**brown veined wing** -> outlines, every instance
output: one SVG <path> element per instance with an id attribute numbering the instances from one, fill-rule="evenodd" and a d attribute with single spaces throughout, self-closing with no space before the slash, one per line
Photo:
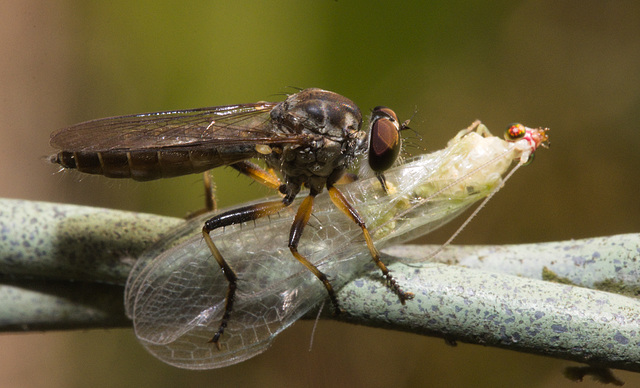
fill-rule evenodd
<path id="1" fill-rule="evenodd" d="M 112 178 L 130 178 L 141 181 L 198 173 L 224 165 L 229 165 L 270 152 L 272 147 L 284 144 L 300 144 L 306 141 L 303 135 L 292 133 L 287 129 L 272 123 L 270 112 L 278 103 L 264 102 L 257 103 L 141 114 L 99 119 L 85 122 L 54 132 L 51 137 L 51 145 L 61 150 L 50 159 L 53 163 L 85 173 L 102 175 Z M 257 145 L 265 145 L 269 147 L 259 149 Z"/>
<path id="2" fill-rule="evenodd" d="M 230 147 L 249 144 L 278 144 L 303 142 L 296 134 L 279 133 L 274 128 L 269 115 L 276 102 L 256 103 L 139 114 L 98 119 L 84 122 L 54 132 L 51 136 L 50 142 L 52 146 L 60 150 L 70 152 L 91 152 L 130 151 L 172 148 L 176 147 L 205 148 Z"/>

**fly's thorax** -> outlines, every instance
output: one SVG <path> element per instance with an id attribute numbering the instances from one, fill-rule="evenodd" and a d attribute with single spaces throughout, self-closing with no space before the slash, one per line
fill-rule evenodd
<path id="1" fill-rule="evenodd" d="M 357 105 L 345 97 L 329 91 L 315 88 L 310 88 L 289 96 L 286 100 L 276 105 L 270 112 L 272 122 L 276 124 L 280 131 L 291 133 L 328 136 L 337 139 L 352 137 L 352 132 L 359 132 L 362 124 L 362 115 Z"/>
<path id="2" fill-rule="evenodd" d="M 366 134 L 361 130 L 362 118 L 360 110 L 352 101 L 338 94 L 320 89 L 306 89 L 289 97 L 271 110 L 271 119 L 277 132 L 301 134 L 306 140 L 303 144 L 285 145 L 279 153 L 274 152 L 266 157 L 267 164 L 281 171 L 286 182 L 293 182 L 306 185 L 312 190 L 321 191 L 327 181 L 335 179 L 353 162 L 366 139 Z"/>

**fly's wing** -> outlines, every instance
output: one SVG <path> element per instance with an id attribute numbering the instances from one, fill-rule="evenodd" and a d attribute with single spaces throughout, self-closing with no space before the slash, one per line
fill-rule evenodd
<path id="1" fill-rule="evenodd" d="M 175 111 L 159 112 L 99 119 L 81 123 L 56 131 L 51 135 L 50 144 L 61 151 L 78 152 L 134 151 L 139 150 L 182 148 L 196 149 L 201 148 L 231 147 L 250 144 L 263 144 L 272 145 L 301 142 L 299 136 L 275 131 L 270 120 L 270 112 L 277 103 L 273 102 L 255 103 Z"/>

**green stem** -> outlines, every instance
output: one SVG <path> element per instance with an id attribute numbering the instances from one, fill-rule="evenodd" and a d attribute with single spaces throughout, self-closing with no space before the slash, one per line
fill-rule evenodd
<path id="1" fill-rule="evenodd" d="M 417 296 L 404 307 L 397 302 L 397 298 L 383 287 L 376 268 L 346 285 L 337 295 L 347 313 L 334 318 L 358 324 L 442 337 L 452 342 L 457 340 L 562 358 L 607 367 L 640 371 L 640 265 L 640 233 L 575 241 L 517 245 L 472 247 L 450 246 L 428 261 L 420 261 L 436 248 L 431 246 L 402 246 L 390 248 L 386 252 L 402 257 L 389 266 L 399 283 Z M 16 331 L 122 327 L 131 326 L 123 311 L 123 286 L 135 259 L 165 232 L 169 232 L 182 223 L 182 219 L 77 206 L 15 200 L 0 199 L 0 331 Z"/>

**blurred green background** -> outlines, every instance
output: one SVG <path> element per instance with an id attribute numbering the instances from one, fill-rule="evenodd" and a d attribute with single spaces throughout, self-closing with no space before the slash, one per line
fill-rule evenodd
<path id="1" fill-rule="evenodd" d="M 9 0 L 0 2 L 0 196 L 89 205 L 181 216 L 202 206 L 203 194 L 199 175 L 143 184 L 58 173 L 43 157 L 52 153 L 47 141 L 51 131 L 83 120 L 123 114 L 279 99 L 290 87 L 320 87 L 346 95 L 366 111 L 379 104 L 393 107 L 402 121 L 415 113 L 411 126 L 422 134 L 423 140 L 411 139 L 407 152 L 416 153 L 442 148 L 455 133 L 479 117 L 497 134 L 512 122 L 551 127 L 552 149 L 539 151 L 534 163 L 519 171 L 455 242 L 492 244 L 551 241 L 640 231 L 640 3 L 633 1 L 442 1 L 420 2 L 322 1 L 226 2 L 204 1 L 60 1 Z M 130 330 L 0 335 L 0 386 L 94 387 L 311 386 L 575 386 L 560 375 L 569 362 L 464 344 L 452 349 L 437 339 L 321 321 L 315 336 L 313 351 L 308 353 L 312 322 L 300 322 L 284 332 L 269 351 L 240 365 L 206 372 L 181 371 L 162 364 L 143 351 Z M 227 169 L 214 172 L 222 207 L 270 193 Z M 455 224 L 423 240 L 434 243 L 445 241 Z M 618 372 L 630 387 L 640 383 L 638 374 Z M 597 386 L 591 380 L 580 387 Z"/>

